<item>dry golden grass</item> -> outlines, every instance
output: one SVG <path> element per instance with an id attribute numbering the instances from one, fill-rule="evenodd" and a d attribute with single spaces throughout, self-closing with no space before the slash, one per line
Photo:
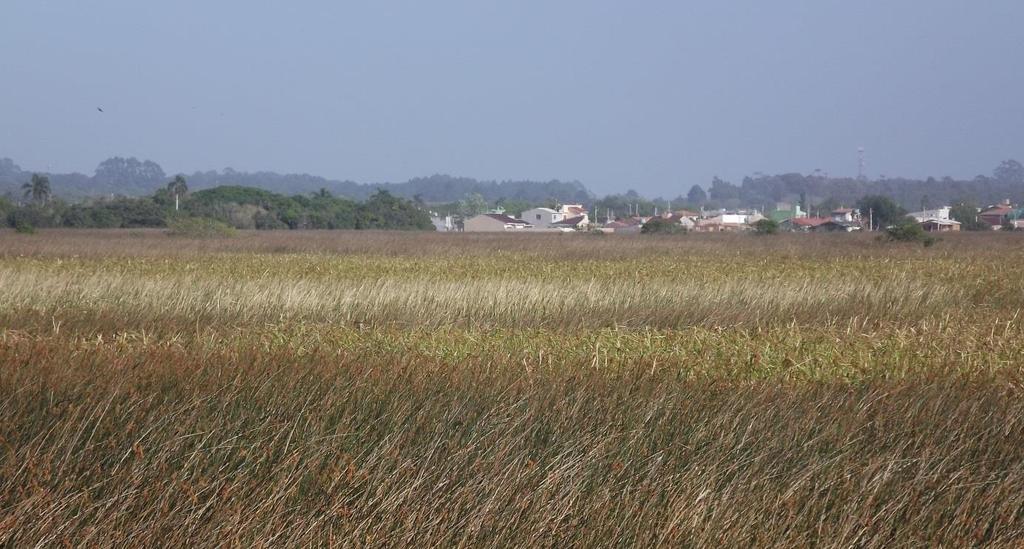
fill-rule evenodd
<path id="1" fill-rule="evenodd" d="M 359 233 L 268 233 L 223 240 L 185 240 L 152 233 L 55 231 L 31 236 L 0 234 L 0 545 L 81 545 L 714 546 L 1018 546 L 1024 538 L 1024 345 L 1022 278 L 1012 270 L 1024 257 L 1017 235 L 957 235 L 932 248 L 880 244 L 866 237 L 698 235 L 677 238 Z"/>

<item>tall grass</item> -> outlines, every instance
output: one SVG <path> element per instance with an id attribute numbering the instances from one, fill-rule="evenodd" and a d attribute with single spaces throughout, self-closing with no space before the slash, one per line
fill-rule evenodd
<path id="1" fill-rule="evenodd" d="M 1024 535 L 1023 281 L 1010 267 L 1024 257 L 1015 235 L 953 235 L 931 248 L 883 245 L 869 238 L 701 235 L 673 238 L 328 233 L 246 234 L 230 240 L 170 238 L 158 233 L 44 231 L 36 235 L 0 235 L 0 545 L 763 546 L 1019 546 Z"/>
<path id="2" fill-rule="evenodd" d="M 200 352 L 171 347 L 133 351 L 105 343 L 83 353 L 28 340 L 3 348 L 1 435 L 8 450 L 2 465 L 3 542 L 11 544 L 212 544 L 567 545 L 964 545 L 1020 541 L 1024 498 L 1024 406 L 1013 378 L 944 374 L 855 384 L 679 379 L 672 370 L 604 370 L 573 364 L 527 369 L 470 361 L 458 364 L 424 362 L 387 354 L 345 360 L 321 351 L 301 355 L 288 346 L 260 352 L 230 347 Z"/>
<path id="3" fill-rule="evenodd" d="M 450 325 L 472 327 L 546 327 L 566 329 L 615 326 L 672 328 L 693 325 L 754 325 L 766 322 L 819 322 L 856 317 L 913 321 L 975 306 L 963 287 L 939 285 L 922 280 L 902 277 L 879 281 L 845 277 L 790 279 L 766 279 L 762 277 L 736 277 L 717 281 L 681 280 L 650 280 L 643 283 L 595 278 L 544 281 L 510 278 L 490 279 L 432 279 L 323 280 L 287 279 L 251 280 L 209 277 L 202 273 L 180 276 L 134 276 L 100 272 L 90 275 L 24 269 L 18 272 L 0 268 L 0 285 L 6 289 L 0 297 L 0 309 L 16 313 L 35 310 L 72 319 L 79 315 L 106 312 L 123 317 L 128 325 L 160 324 L 168 319 L 186 318 L 193 322 L 241 325 L 283 320 L 308 320 L 347 324 L 359 322 L 374 326 L 442 327 Z"/>

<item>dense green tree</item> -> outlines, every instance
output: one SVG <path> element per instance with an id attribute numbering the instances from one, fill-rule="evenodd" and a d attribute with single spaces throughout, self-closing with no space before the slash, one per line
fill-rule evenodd
<path id="1" fill-rule="evenodd" d="M 60 215 L 60 226 L 75 228 L 131 228 L 162 227 L 166 225 L 166 220 L 163 208 L 151 198 L 130 198 L 122 197 L 113 199 L 72 205 L 64 209 Z"/>
<path id="2" fill-rule="evenodd" d="M 667 219 L 660 217 L 655 217 L 648 220 L 641 228 L 641 233 L 653 235 L 662 234 L 676 234 L 685 232 L 685 228 L 679 224 Z"/>
<path id="3" fill-rule="evenodd" d="M 358 213 L 357 228 L 368 229 L 428 230 L 434 230 L 434 226 L 427 212 L 416 207 L 411 201 L 393 196 L 389 192 L 381 190 L 360 206 Z"/>
<path id="4" fill-rule="evenodd" d="M 1024 165 L 1017 161 L 1011 159 L 1003 161 L 994 171 L 993 175 L 995 179 L 1003 183 L 1016 184 L 1024 184 Z"/>
<path id="5" fill-rule="evenodd" d="M 134 157 L 130 158 L 113 157 L 102 162 L 95 170 L 94 179 L 110 185 L 117 185 L 129 189 L 153 188 L 166 180 L 166 176 L 162 168 L 154 162 L 148 160 L 140 161 Z"/>
<path id="6" fill-rule="evenodd" d="M 734 185 L 715 176 L 712 181 L 711 187 L 708 192 L 708 196 L 710 200 L 725 204 L 741 200 L 741 189 Z"/>
<path id="7" fill-rule="evenodd" d="M 23 207 L 16 208 L 9 213 L 7 221 L 10 227 L 22 227 L 43 228 L 60 226 L 60 218 L 58 213 L 59 209 L 52 206 L 48 207 L 44 207 L 36 204 L 31 204 Z"/>
<path id="8" fill-rule="evenodd" d="M 356 229 L 356 212 L 358 205 L 354 202 L 346 199 L 334 197 L 327 189 L 322 189 L 309 198 L 298 196 L 292 198 L 303 208 L 303 219 L 301 223 L 303 228 L 314 229 Z"/>
<path id="9" fill-rule="evenodd" d="M 708 196 L 704 189 L 700 186 L 695 184 L 691 188 L 687 194 L 687 200 L 690 205 L 701 206 L 707 202 Z"/>
<path id="10" fill-rule="evenodd" d="M 459 203 L 459 214 L 466 218 L 471 217 L 486 212 L 489 208 L 488 204 L 485 198 L 479 193 L 474 192 L 464 197 Z M 387 191 L 378 191 L 382 193 Z"/>
<path id="11" fill-rule="evenodd" d="M 634 191 L 631 190 L 625 194 L 613 195 L 609 195 L 594 202 L 592 209 L 594 215 L 604 219 L 610 210 L 613 218 L 622 218 L 632 216 L 648 216 L 653 215 L 656 206 L 655 202 L 644 198 Z"/>
<path id="12" fill-rule="evenodd" d="M 828 217 L 832 211 L 843 206 L 838 200 L 832 197 L 826 198 L 809 209 L 810 215 Z"/>
<path id="13" fill-rule="evenodd" d="M 504 209 L 507 214 L 514 217 L 517 217 L 521 215 L 523 211 L 530 209 L 532 206 L 530 202 L 524 200 L 501 198 L 496 202 L 496 206 Z"/>
<path id="14" fill-rule="evenodd" d="M 891 225 L 895 224 L 903 220 L 907 212 L 889 197 L 878 195 L 864 196 L 857 204 L 858 207 L 865 218 L 871 219 L 872 223 L 871 231 Z"/>
<path id="15" fill-rule="evenodd" d="M 975 231 L 988 230 L 991 228 L 986 224 L 978 219 L 978 209 L 975 204 L 967 200 L 960 200 L 951 208 L 950 215 L 951 218 L 961 223 L 962 230 Z"/>

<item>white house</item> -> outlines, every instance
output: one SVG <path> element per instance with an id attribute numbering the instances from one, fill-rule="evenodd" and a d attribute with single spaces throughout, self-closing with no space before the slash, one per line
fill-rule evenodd
<path id="1" fill-rule="evenodd" d="M 559 211 L 566 217 L 575 217 L 590 213 L 580 204 L 565 204 L 560 206 Z"/>
<path id="2" fill-rule="evenodd" d="M 574 231 L 575 230 L 585 230 L 590 226 L 589 218 L 587 214 L 565 219 L 551 225 L 550 228 L 562 230 Z"/>
<path id="3" fill-rule="evenodd" d="M 564 213 L 553 209 L 541 207 L 523 211 L 520 218 L 525 221 L 539 228 L 545 228 L 549 227 L 553 224 L 563 221 L 566 217 Z"/>
<path id="4" fill-rule="evenodd" d="M 952 219 L 928 218 L 927 219 L 919 220 L 919 225 L 927 232 L 959 232 L 961 229 L 961 223 Z"/>
<path id="5" fill-rule="evenodd" d="M 738 225 L 749 224 L 752 216 L 751 214 L 739 213 L 726 213 L 721 215 L 721 223 L 727 225 L 733 224 Z"/>
<path id="6" fill-rule="evenodd" d="M 728 214 L 721 214 L 716 216 L 697 220 L 694 230 L 701 232 L 729 232 L 747 230 L 749 227 L 746 222 L 748 216 L 744 215 Z"/>
<path id="7" fill-rule="evenodd" d="M 951 207 L 942 207 L 937 209 L 925 210 L 917 212 L 913 212 L 908 215 L 916 219 L 920 223 L 929 220 L 941 220 L 946 221 L 950 220 Z"/>
<path id="8" fill-rule="evenodd" d="M 840 208 L 832 211 L 831 214 L 832 221 L 851 223 L 859 223 L 861 218 L 860 210 L 848 208 Z"/>
<path id="9" fill-rule="evenodd" d="M 520 219 L 516 219 L 503 214 L 498 214 L 488 213 L 475 216 L 465 221 L 463 225 L 465 232 L 493 232 L 516 231 L 528 229 L 534 226 Z"/>

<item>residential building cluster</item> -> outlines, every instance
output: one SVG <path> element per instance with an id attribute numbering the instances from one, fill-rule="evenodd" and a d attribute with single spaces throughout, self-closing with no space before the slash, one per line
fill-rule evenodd
<path id="1" fill-rule="evenodd" d="M 476 215 L 460 221 L 452 216 L 434 216 L 433 221 L 438 231 L 493 232 L 571 232 L 597 230 L 608 233 L 638 233 L 651 220 L 657 218 L 670 222 L 689 232 L 739 232 L 755 230 L 757 222 L 764 219 L 771 219 L 777 222 L 780 230 L 801 233 L 853 232 L 867 230 L 872 226 L 872 212 L 863 212 L 855 208 L 837 208 L 824 215 L 817 211 L 813 216 L 798 205 L 779 203 L 767 216 L 756 210 L 675 210 L 649 216 L 634 215 L 616 218 L 606 213 L 605 223 L 592 222 L 589 211 L 580 204 L 561 205 L 555 208 L 539 207 L 523 211 L 519 217 L 510 216 L 500 209 Z M 977 210 L 977 220 L 997 230 L 1010 226 L 1024 230 L 1024 209 L 1013 205 L 1007 200 L 1001 203 Z M 908 213 L 926 232 L 955 232 L 961 230 L 961 223 L 951 217 L 951 206 Z"/>

